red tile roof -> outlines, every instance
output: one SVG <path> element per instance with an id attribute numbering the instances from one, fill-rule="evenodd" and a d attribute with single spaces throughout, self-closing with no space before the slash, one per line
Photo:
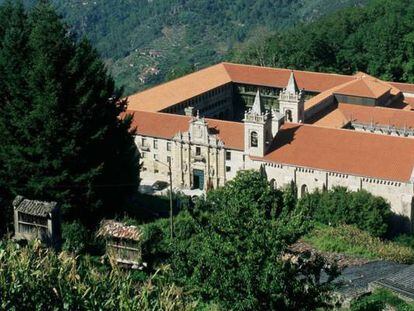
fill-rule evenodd
<path id="1" fill-rule="evenodd" d="M 286 69 L 275 68 L 227 63 L 223 63 L 232 81 L 236 83 L 266 86 L 278 88 L 284 88 L 287 86 L 292 70 Z M 335 74 L 311 72 L 307 71 L 293 70 L 298 87 L 307 91 L 317 92 L 319 93 L 333 87 L 355 79 L 354 77 L 350 76 Z"/>
<path id="2" fill-rule="evenodd" d="M 128 110 L 154 111 L 152 112 L 160 111 L 172 105 L 180 103 L 193 97 L 197 96 L 217 87 L 224 85 L 231 82 L 231 80 L 223 64 L 218 64 L 207 68 L 182 77 L 154 87 L 139 93 L 133 95 L 128 98 Z"/>
<path id="3" fill-rule="evenodd" d="M 317 126 L 288 123 L 283 126 L 274 140 L 271 150 L 264 158 L 253 158 L 253 159 L 324 170 L 354 175 L 404 182 L 409 182 L 414 166 L 414 139 L 367 133 L 338 129 L 326 128 Z M 191 117 L 171 114 L 136 111 L 132 113 L 134 117 L 133 124 L 139 135 L 170 139 L 178 133 L 188 131 Z M 212 133 L 217 134 L 228 149 L 244 150 L 244 123 L 207 119 L 206 120 Z"/>
<path id="4" fill-rule="evenodd" d="M 286 87 L 290 76 L 291 70 L 227 63 L 221 63 L 204 69 L 135 94 L 129 97 L 128 110 L 160 111 L 166 108 L 184 101 L 231 82 L 280 88 Z M 294 71 L 298 87 L 306 90 L 319 93 L 335 86 L 355 79 L 356 77 L 333 74 L 298 71 Z"/>
<path id="5" fill-rule="evenodd" d="M 371 107 L 361 106 L 346 104 L 339 104 L 338 108 L 347 119 L 352 121 L 357 122 L 368 124 L 372 123 L 379 125 L 387 125 L 394 126 L 400 128 L 414 128 L 414 112 L 397 109 L 388 108 L 382 107 Z"/>
<path id="6" fill-rule="evenodd" d="M 360 176 L 404 182 L 409 182 L 414 166 L 414 139 L 351 131 L 347 130 L 326 128 L 309 125 L 302 125 L 289 123 L 284 125 L 274 140 L 272 151 L 259 160 L 312 168 Z"/>
<path id="7" fill-rule="evenodd" d="M 230 63 L 221 63 L 168 82 L 130 96 L 129 99 L 128 109 L 132 110 L 151 111 L 156 112 L 182 102 L 216 88 L 232 82 L 237 83 L 244 84 L 265 86 L 277 88 L 283 88 L 287 86 L 291 70 Z M 309 92 L 322 93 L 320 97 L 314 98 L 307 102 L 307 107 L 313 106 L 322 97 L 330 96 L 341 87 L 344 94 L 366 97 L 377 98 L 390 89 L 392 95 L 397 95 L 401 91 L 414 93 L 414 84 L 387 82 L 379 80 L 364 73 L 360 72 L 353 76 L 334 74 L 313 72 L 294 70 L 295 78 L 299 88 L 304 89 Z"/>
<path id="8" fill-rule="evenodd" d="M 324 111 L 310 120 L 309 123 L 319 126 L 335 128 L 341 128 L 351 121 L 366 124 L 370 124 L 388 126 L 388 125 L 400 128 L 414 128 L 414 112 L 401 109 L 396 109 L 385 107 L 375 107 L 338 103 L 330 110 Z"/>
<path id="9" fill-rule="evenodd" d="M 370 98 L 377 99 L 381 97 L 385 94 L 391 91 L 391 87 L 385 85 L 380 81 L 363 77 L 356 80 L 343 87 L 336 90 L 334 94 L 338 94 L 359 97 Z"/>
<path id="10" fill-rule="evenodd" d="M 414 93 L 414 84 L 405 83 L 395 82 L 389 82 L 393 87 L 397 88 L 403 92 L 406 93 Z"/>
<path id="11" fill-rule="evenodd" d="M 171 139 L 179 132 L 183 133 L 188 131 L 191 117 L 179 115 L 163 113 L 159 113 L 140 111 L 127 111 L 134 116 L 132 126 L 136 127 L 138 135 L 148 136 L 167 139 Z M 218 120 L 214 119 L 205 119 L 212 134 L 216 134 L 220 140 L 222 140 L 226 147 L 230 149 L 240 150 L 244 150 L 244 127 L 243 123 Z"/>

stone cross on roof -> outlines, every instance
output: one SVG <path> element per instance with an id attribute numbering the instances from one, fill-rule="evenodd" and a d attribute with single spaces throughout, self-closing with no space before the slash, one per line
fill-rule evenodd
<path id="1" fill-rule="evenodd" d="M 291 73 L 286 90 L 287 92 L 291 94 L 295 94 L 298 93 L 298 89 L 295 77 L 293 70 L 292 69 Z"/>
<path id="2" fill-rule="evenodd" d="M 264 113 L 264 108 L 262 104 L 260 95 L 260 91 L 258 90 L 256 94 L 252 109 L 252 111 L 254 114 L 261 115 Z"/>

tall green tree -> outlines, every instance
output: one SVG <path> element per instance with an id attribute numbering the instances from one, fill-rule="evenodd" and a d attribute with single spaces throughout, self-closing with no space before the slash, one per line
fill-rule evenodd
<path id="1" fill-rule="evenodd" d="M 320 279 L 321 271 L 326 268 L 325 261 L 318 257 L 298 256 L 289 254 L 288 246 L 296 241 L 308 228 L 308 221 L 299 209 L 292 208 L 288 192 L 285 196 L 280 191 L 275 191 L 259 172 L 247 171 L 239 173 L 235 179 L 227 183 L 224 187 L 208 192 L 207 197 L 197 201 L 195 208 L 181 213 L 175 221 L 175 238 L 170 242 L 165 221 L 161 220 L 158 225 L 166 232 L 156 229 L 154 224 L 148 225 L 145 230 L 151 240 L 144 242 L 145 255 L 157 258 L 161 257 L 171 264 L 174 278 L 186 288 L 199 295 L 204 301 L 216 303 L 225 310 L 312 310 L 318 307 L 326 307 L 329 303 L 329 282 L 321 284 Z M 325 269 L 328 273 L 334 276 L 333 270 Z"/>
<path id="2" fill-rule="evenodd" d="M 35 199 L 56 200 L 63 204 L 65 215 L 71 218 L 81 218 L 86 221 L 112 212 L 110 208 L 118 208 L 129 194 L 135 190 L 138 184 L 139 165 L 130 125 L 130 117 L 119 117 L 125 110 L 125 101 L 120 99 L 121 90 L 117 90 L 103 63 L 94 49 L 84 40 L 77 43 L 52 7 L 47 1 L 42 1 L 27 14 L 21 4 L 6 3 L 0 9 L 0 16 L 3 16 L 0 27 L 0 71 L 2 77 L 0 85 L 0 187 L 10 196 L 21 194 Z"/>

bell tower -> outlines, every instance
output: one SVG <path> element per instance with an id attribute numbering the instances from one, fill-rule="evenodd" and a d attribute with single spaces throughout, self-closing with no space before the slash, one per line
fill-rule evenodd
<path id="1" fill-rule="evenodd" d="M 292 70 L 287 87 L 280 92 L 279 97 L 279 112 L 285 116 L 285 121 L 288 122 L 300 123 L 304 123 L 305 114 L 304 113 L 304 95 L 302 91 L 298 89 L 295 77 Z"/>
<path id="2" fill-rule="evenodd" d="M 272 119 L 270 113 L 264 109 L 263 105 L 261 100 L 260 91 L 258 90 L 255 97 L 254 103 L 252 108 L 245 112 L 244 123 L 244 131 L 245 153 L 252 156 L 263 157 L 266 153 L 271 143 L 273 138 L 272 131 Z"/>

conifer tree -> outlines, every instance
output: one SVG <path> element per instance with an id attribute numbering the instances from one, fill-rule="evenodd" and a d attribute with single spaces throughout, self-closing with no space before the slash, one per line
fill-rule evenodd
<path id="1" fill-rule="evenodd" d="M 48 1 L 42 1 L 27 14 L 21 4 L 7 3 L 0 8 L 1 23 L 0 30 L 0 73 L 2 77 L 0 85 L 0 186 L 10 196 L 21 194 L 34 199 L 57 200 L 63 204 L 65 215 L 71 218 L 81 218 L 86 221 L 113 212 L 109 208 L 119 208 L 125 198 L 135 190 L 138 184 L 139 165 L 130 125 L 130 117 L 119 117 L 124 112 L 126 103 L 120 99 L 121 91 L 117 90 L 103 63 L 96 52 L 85 39 L 78 42 L 71 36 Z"/>

